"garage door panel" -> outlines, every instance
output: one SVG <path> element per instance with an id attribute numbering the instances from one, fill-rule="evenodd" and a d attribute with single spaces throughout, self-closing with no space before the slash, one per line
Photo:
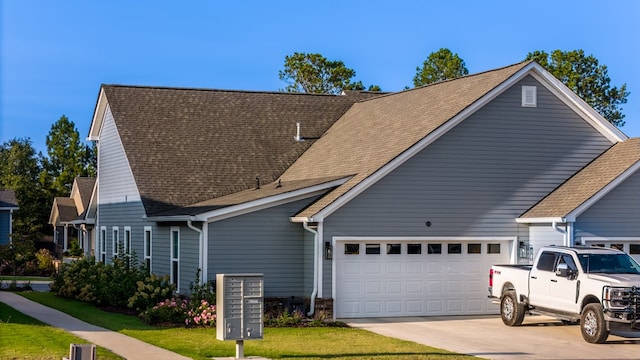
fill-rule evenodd
<path id="1" fill-rule="evenodd" d="M 422 253 L 407 254 L 407 246 L 404 242 L 401 247 L 401 254 L 386 254 L 386 243 L 382 241 L 368 241 L 360 241 L 361 250 L 364 244 L 380 244 L 381 254 L 362 253 L 350 255 L 338 250 L 335 255 L 336 267 L 336 279 L 335 309 L 337 317 L 421 316 L 429 315 L 498 313 L 498 308 L 487 300 L 486 287 L 488 269 L 491 264 L 508 262 L 508 242 L 504 242 L 501 246 L 503 253 L 497 256 L 485 254 L 466 254 L 467 245 L 462 242 L 462 254 L 446 254 L 447 248 L 446 241 L 438 242 L 443 253 L 439 254 L 427 254 L 427 245 L 430 241 L 421 241 Z M 345 249 L 342 244 L 338 242 L 337 249 Z M 461 249 L 457 244 L 451 248 Z M 487 248 L 483 245 L 483 252 Z"/>

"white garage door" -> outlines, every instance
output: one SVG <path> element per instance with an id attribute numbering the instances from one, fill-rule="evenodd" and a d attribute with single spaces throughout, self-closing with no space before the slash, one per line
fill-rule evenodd
<path id="1" fill-rule="evenodd" d="M 589 246 L 598 246 L 610 248 L 613 248 L 624 251 L 631 255 L 636 261 L 640 263 L 640 240 L 631 240 L 625 239 L 623 240 L 585 240 L 585 244 Z"/>
<path id="2" fill-rule="evenodd" d="M 498 307 L 487 298 L 488 270 L 492 264 L 509 263 L 510 241 L 363 241 L 336 241 L 336 293 L 334 298 L 336 318 L 450 315 L 460 315 L 498 313 Z"/>

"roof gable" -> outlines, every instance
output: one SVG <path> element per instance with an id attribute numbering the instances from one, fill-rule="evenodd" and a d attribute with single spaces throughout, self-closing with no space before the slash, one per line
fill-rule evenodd
<path id="1" fill-rule="evenodd" d="M 443 82 L 399 93 L 372 99 L 355 105 L 337 122 L 329 129 L 325 135 L 283 174 L 282 179 L 289 180 L 321 173 L 328 176 L 353 175 L 350 180 L 295 216 L 293 220 L 306 221 L 320 221 L 342 205 L 431 143 L 524 77 L 531 74 L 583 117 L 588 122 L 613 142 L 620 141 L 626 137 L 589 107 L 536 62 L 524 62 L 507 67 Z"/>
<path id="2" fill-rule="evenodd" d="M 616 144 L 573 176 L 521 216 L 517 221 L 523 223 L 561 221 L 573 221 L 578 216 L 628 177 L 640 169 L 640 138 L 634 138 Z"/>

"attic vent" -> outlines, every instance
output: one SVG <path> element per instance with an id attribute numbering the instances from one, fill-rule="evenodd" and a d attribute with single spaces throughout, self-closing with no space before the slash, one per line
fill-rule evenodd
<path id="1" fill-rule="evenodd" d="M 522 107 L 537 107 L 537 90 L 536 86 L 522 86 Z"/>

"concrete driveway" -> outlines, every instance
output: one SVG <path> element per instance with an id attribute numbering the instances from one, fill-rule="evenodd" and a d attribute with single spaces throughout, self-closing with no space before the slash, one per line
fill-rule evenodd
<path id="1" fill-rule="evenodd" d="M 410 341 L 456 352 L 491 359 L 640 359 L 640 338 L 626 338 L 610 335 L 606 344 L 591 344 L 584 341 L 578 325 L 565 325 L 554 319 L 542 316 L 526 316 L 523 325 L 518 327 L 508 327 L 503 324 L 499 315 L 483 316 L 380 318 L 354 319 L 345 320 L 350 326 L 364 329 L 387 336 Z"/>

